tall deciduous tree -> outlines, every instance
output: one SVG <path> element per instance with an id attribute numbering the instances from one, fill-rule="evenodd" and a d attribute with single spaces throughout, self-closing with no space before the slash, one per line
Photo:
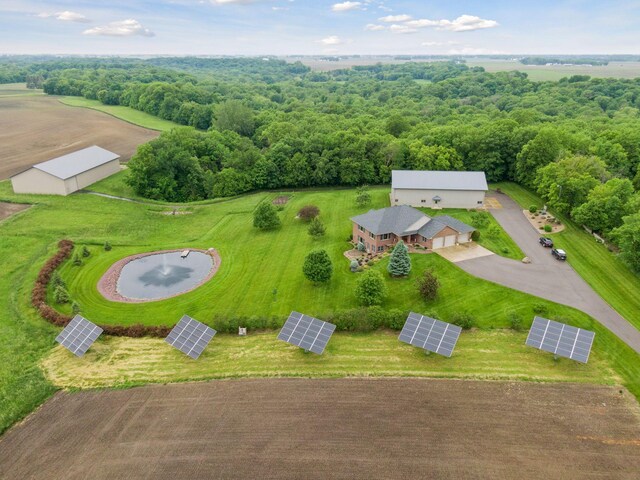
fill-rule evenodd
<path id="1" fill-rule="evenodd" d="M 221 131 L 230 130 L 244 136 L 252 136 L 255 130 L 255 124 L 253 111 L 241 102 L 237 100 L 228 100 L 217 107 L 216 114 L 216 126 Z"/>

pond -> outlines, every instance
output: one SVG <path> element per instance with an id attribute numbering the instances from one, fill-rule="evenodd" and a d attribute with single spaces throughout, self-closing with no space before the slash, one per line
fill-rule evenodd
<path id="1" fill-rule="evenodd" d="M 129 261 L 122 269 L 118 278 L 116 289 L 118 294 L 129 299 L 148 300 L 156 300 L 174 296 L 192 290 L 208 279 L 213 267 L 213 258 L 207 253 L 192 250 L 186 258 L 181 258 L 181 252 L 177 251 L 149 255 Z"/>

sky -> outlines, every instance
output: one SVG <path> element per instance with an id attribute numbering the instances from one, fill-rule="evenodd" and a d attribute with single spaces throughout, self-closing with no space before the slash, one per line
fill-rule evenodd
<path id="1" fill-rule="evenodd" d="M 288 55 L 409 54 L 413 55 L 466 54 L 640 54 L 640 0 L 445 0 L 441 1 L 371 0 L 110 0 L 101 1 L 88 0 L 0 0 L 0 54 L 88 54 L 251 55 Z"/>

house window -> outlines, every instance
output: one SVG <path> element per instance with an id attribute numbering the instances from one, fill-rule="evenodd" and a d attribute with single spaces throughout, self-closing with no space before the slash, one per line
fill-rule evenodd
<path id="1" fill-rule="evenodd" d="M 384 246 L 378 246 L 377 249 L 378 252 L 380 252 L 384 250 Z"/>
<path id="2" fill-rule="evenodd" d="M 394 201 L 397 202 L 398 202 L 398 201 L 397 197 Z"/>
<path id="3" fill-rule="evenodd" d="M 423 199 L 422 198 L 421 203 L 426 203 L 426 201 L 427 200 Z"/>
<path id="4" fill-rule="evenodd" d="M 375 235 L 373 233 L 369 232 L 370 237 L 375 239 Z"/>
<path id="5" fill-rule="evenodd" d="M 363 232 L 365 231 L 364 227 L 363 227 L 359 225 L 358 226 L 358 230 L 362 231 Z"/>
<path id="6" fill-rule="evenodd" d="M 358 236 L 358 242 L 360 243 L 364 243 L 364 239 L 360 236 Z"/>
<path id="7" fill-rule="evenodd" d="M 477 204 L 482 205 L 483 203 L 483 201 L 477 201 Z"/>
<path id="8" fill-rule="evenodd" d="M 426 237 L 422 236 L 420 236 L 422 242 L 426 242 L 428 239 Z"/>
<path id="9" fill-rule="evenodd" d="M 390 238 L 390 234 L 382 234 L 380 237 L 381 240 L 388 240 Z"/>

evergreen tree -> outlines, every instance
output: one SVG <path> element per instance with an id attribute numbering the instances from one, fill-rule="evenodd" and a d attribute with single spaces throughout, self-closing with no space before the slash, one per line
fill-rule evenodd
<path id="1" fill-rule="evenodd" d="M 308 234 L 315 238 L 318 238 L 325 235 L 326 231 L 326 227 L 319 218 L 315 217 L 311 222 L 308 229 Z"/>
<path id="2" fill-rule="evenodd" d="M 329 281 L 332 275 L 333 267 L 330 257 L 325 250 L 315 250 L 310 252 L 305 259 L 303 266 L 303 272 L 306 278 L 317 284 Z"/>
<path id="3" fill-rule="evenodd" d="M 71 309 L 72 309 L 72 313 L 75 315 L 79 314 L 81 309 L 78 303 L 74 301 L 72 304 Z"/>
<path id="4" fill-rule="evenodd" d="M 393 276 L 405 276 L 409 274 L 411 270 L 411 260 L 408 253 L 408 248 L 401 239 L 393 249 L 388 266 L 388 272 Z"/>
<path id="5" fill-rule="evenodd" d="M 82 260 L 78 253 L 75 253 L 72 260 L 72 264 L 75 266 L 81 266 L 82 264 Z"/>
<path id="6" fill-rule="evenodd" d="M 70 299 L 67 290 L 63 287 L 59 285 L 59 286 L 55 287 L 54 294 L 54 299 L 57 304 L 61 304 L 68 303 Z"/>
<path id="7" fill-rule="evenodd" d="M 51 278 L 51 283 L 54 288 L 54 289 L 59 286 L 60 286 L 66 289 L 66 284 L 62 278 L 58 271 L 54 271 Z"/>
<path id="8" fill-rule="evenodd" d="M 84 257 L 85 258 L 90 256 L 90 252 L 86 246 L 83 246 L 81 252 L 82 257 Z"/>
<path id="9" fill-rule="evenodd" d="M 112 248 L 111 244 L 107 241 L 104 244 L 104 250 L 106 251 L 110 251 Z"/>
<path id="10" fill-rule="evenodd" d="M 265 230 L 271 230 L 279 227 L 281 223 L 277 213 L 276 209 L 271 203 L 264 202 L 259 204 L 254 213 L 253 226 Z"/>

